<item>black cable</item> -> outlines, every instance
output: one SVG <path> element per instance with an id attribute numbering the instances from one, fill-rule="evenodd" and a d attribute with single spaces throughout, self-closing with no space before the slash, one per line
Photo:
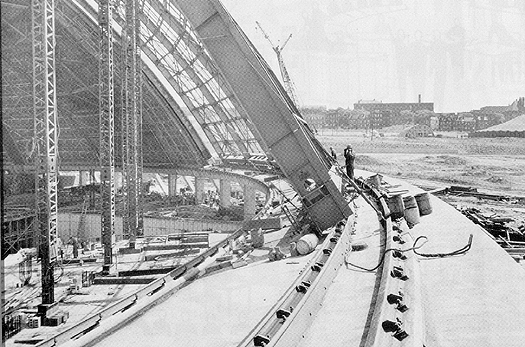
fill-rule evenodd
<path id="1" fill-rule="evenodd" d="M 447 253 L 420 253 L 416 251 L 419 247 L 415 248 L 414 251 L 415 254 L 423 257 L 434 258 L 441 258 L 451 256 L 460 255 L 464 254 L 470 250 L 472 243 L 473 238 L 473 234 L 470 234 L 468 242 L 465 246 L 457 250 Z M 428 239 L 426 236 L 419 236 L 414 242 L 414 248 L 418 240 L 423 238 Z"/>
<path id="2" fill-rule="evenodd" d="M 347 260 L 345 256 L 345 263 L 346 265 L 350 265 L 355 267 L 369 272 L 374 271 L 380 267 L 384 261 L 386 254 L 391 251 L 398 251 L 402 253 L 407 252 L 413 250 L 415 251 L 416 249 L 420 248 L 425 244 L 419 245 L 421 246 L 416 247 L 416 243 L 417 239 L 414 243 L 413 247 L 404 250 L 395 248 L 390 248 L 385 250 L 383 253 L 379 262 L 374 268 L 370 269 L 365 268 L 349 262 Z M 418 239 L 421 238 L 420 236 Z"/>
<path id="3" fill-rule="evenodd" d="M 419 236 L 414 242 L 412 247 L 404 250 L 392 248 L 386 249 L 383 253 L 379 262 L 374 268 L 370 269 L 365 268 L 349 262 L 347 260 L 345 256 L 345 264 L 364 270 L 369 272 L 374 271 L 380 267 L 383 263 L 387 252 L 392 251 L 398 251 L 402 253 L 407 252 L 412 250 L 415 254 L 423 257 L 434 258 L 442 258 L 450 256 L 462 255 L 469 251 L 471 247 L 473 238 L 473 234 L 470 234 L 468 243 L 463 247 L 457 250 L 447 253 L 421 253 L 416 250 L 420 248 L 424 245 L 416 246 L 419 240 L 422 239 L 428 240 L 428 237 L 424 236 Z"/>

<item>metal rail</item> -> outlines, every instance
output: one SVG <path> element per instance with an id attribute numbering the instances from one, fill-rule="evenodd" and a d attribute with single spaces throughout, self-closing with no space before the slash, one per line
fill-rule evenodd
<path id="1" fill-rule="evenodd" d="M 348 251 L 350 240 L 350 228 L 353 223 L 348 223 L 343 233 L 338 233 L 336 229 L 324 242 L 317 254 L 313 259 L 310 268 L 303 273 L 257 325 L 243 340 L 238 346 L 245 347 L 293 346 L 299 344 L 302 337 L 314 319 L 315 315 L 321 304 L 328 285 L 335 275 L 342 260 Z M 397 255 L 390 253 L 385 255 L 385 261 L 377 274 L 381 279 L 381 283 L 372 320 L 371 327 L 368 331 L 366 341 L 366 346 L 389 346 L 398 337 L 402 337 L 406 331 L 410 331 L 410 338 L 405 341 L 420 341 L 418 333 L 424 331 L 420 325 L 422 321 L 421 311 L 414 302 L 419 300 L 415 290 L 419 285 L 413 287 L 411 283 L 405 289 L 390 274 L 394 267 L 399 268 Z M 370 196 L 366 198 L 368 203 L 373 205 L 383 226 L 387 241 L 384 250 L 392 248 L 393 229 L 389 210 L 384 197 L 377 189 L 368 186 L 364 181 L 358 181 L 354 186 L 361 191 L 366 191 Z M 392 316 L 395 323 L 402 312 L 389 303 L 389 292 L 394 291 L 397 295 L 402 290 L 410 295 L 406 300 L 412 308 L 411 312 L 405 315 L 405 321 L 416 319 L 416 323 L 408 322 L 404 330 L 396 331 L 393 335 L 385 332 L 381 323 Z M 410 263 L 410 276 L 414 275 L 414 279 L 420 278 L 415 273 L 417 268 Z M 415 261 L 414 256 L 406 263 Z"/>
<path id="2" fill-rule="evenodd" d="M 349 249 L 351 229 L 355 223 L 353 214 L 345 226 L 341 223 L 328 235 L 305 271 L 301 273 L 294 283 L 243 341 L 238 346 L 290 346 L 297 345 L 315 317 L 330 283 L 343 263 L 345 256 Z M 424 340 L 424 327 L 417 260 L 414 255 L 402 259 L 396 252 L 390 252 L 385 255 L 384 262 L 378 273 L 382 280 L 379 288 L 370 326 L 366 335 L 365 346 L 420 346 Z M 113 332 L 131 320 L 135 314 L 123 315 L 120 320 L 117 315 L 128 310 L 142 310 L 143 304 L 147 308 L 159 302 L 197 276 L 203 265 L 217 255 L 218 249 L 227 247 L 229 243 L 245 233 L 241 228 L 228 238 L 199 256 L 98 313 L 87 318 L 79 324 L 41 343 L 36 346 L 52 346 L 81 337 L 93 330 L 93 338 L 88 338 L 89 344 L 95 343 L 101 339 L 100 331 Z M 408 251 L 409 243 L 398 244 L 399 234 L 398 230 L 406 231 L 404 226 L 393 228 L 385 198 L 380 192 L 359 182 L 360 186 L 365 189 L 378 204 L 386 217 L 381 221 L 385 230 L 386 240 L 385 249 L 397 247 Z M 105 327 L 98 329 L 102 322 L 111 317 L 112 328 Z M 154 296 L 154 301 L 150 303 L 143 299 Z"/>
<path id="3" fill-rule="evenodd" d="M 202 254 L 173 270 L 164 276 L 154 281 L 135 292 L 125 297 L 108 307 L 86 318 L 74 326 L 67 329 L 37 344 L 37 347 L 57 346 L 61 344 L 69 341 L 78 339 L 94 330 L 90 343 L 92 344 L 104 337 L 97 333 L 96 329 L 104 321 L 111 317 L 111 322 L 115 325 L 111 332 L 116 330 L 132 319 L 123 316 L 120 320 L 116 315 L 138 305 L 142 299 L 155 295 L 156 300 L 141 308 L 141 313 L 156 304 L 165 299 L 198 275 L 200 271 L 196 268 L 208 259 L 217 255 L 219 249 L 228 247 L 231 241 L 237 239 L 246 233 L 245 227 L 240 227 L 237 231 Z M 273 201 L 268 197 L 265 208 L 254 217 L 256 218 L 260 217 Z"/>
<path id="4" fill-rule="evenodd" d="M 68 341 L 77 339 L 93 331 L 92 339 L 90 343 L 94 343 L 104 337 L 97 333 L 97 329 L 103 321 L 111 317 L 113 323 L 118 324 L 112 331 L 117 329 L 131 319 L 124 316 L 119 320 L 115 315 L 122 313 L 136 305 L 138 305 L 142 299 L 156 295 L 157 300 L 164 298 L 181 288 L 184 284 L 197 276 L 200 271 L 196 268 L 207 259 L 216 255 L 219 249 L 228 247 L 230 240 L 235 240 L 241 236 L 246 232 L 241 228 L 227 238 L 197 257 L 186 263 L 178 267 L 166 275 L 154 281 L 135 292 L 125 297 L 108 307 L 86 318 L 79 323 L 37 344 L 38 347 L 45 346 L 57 346 Z M 149 304 L 152 306 L 158 302 L 156 301 Z M 142 308 L 142 312 L 148 308 Z"/>
<path id="5" fill-rule="evenodd" d="M 297 344 L 314 319 L 317 312 L 320 308 L 325 294 L 331 282 L 342 264 L 350 246 L 350 236 L 355 220 L 352 214 L 347 222 L 343 221 L 339 222 L 334 229 L 326 238 L 307 268 L 258 324 L 243 340 L 238 346 L 243 347 L 253 346 L 257 347 L 268 346 L 292 346 Z"/>
<path id="6" fill-rule="evenodd" d="M 358 181 L 359 185 L 371 194 L 382 210 L 384 218 L 383 223 L 386 241 L 384 248 L 384 261 L 380 270 L 381 282 L 376 297 L 375 305 L 364 345 L 366 347 L 408 346 L 419 347 L 424 345 L 424 338 L 425 324 L 423 316 L 419 267 L 416 255 L 409 251 L 412 244 L 407 234 L 408 226 L 403 222 L 396 221 L 395 228 L 390 216 L 390 212 L 384 196 L 380 191 L 367 185 L 364 181 Z"/>

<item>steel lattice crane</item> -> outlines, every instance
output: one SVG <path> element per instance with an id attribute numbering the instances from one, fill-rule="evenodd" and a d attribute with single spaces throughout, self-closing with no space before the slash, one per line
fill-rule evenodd
<path id="1" fill-rule="evenodd" d="M 114 179 L 115 175 L 114 144 L 114 86 L 113 35 L 112 16 L 114 5 L 114 0 L 98 0 L 99 9 L 98 13 L 99 35 L 99 101 L 100 135 L 101 197 L 102 202 L 101 225 L 102 232 L 101 237 L 104 248 L 104 255 L 103 274 L 110 274 L 113 261 L 113 245 L 115 241 L 115 186 Z M 85 218 L 84 208 L 80 219 Z M 83 208 L 87 207 L 86 201 Z"/>
<path id="2" fill-rule="evenodd" d="M 55 54 L 55 29 L 54 0 L 31 0 L 33 53 L 32 51 L 33 73 L 34 129 L 35 158 L 35 207 L 37 214 L 37 231 L 39 235 L 39 255 L 41 259 L 42 301 L 41 307 L 45 308 L 55 302 L 54 295 L 54 269 L 57 258 L 57 249 L 58 229 L 57 225 L 58 193 L 58 147 L 56 95 Z"/>
<path id="3" fill-rule="evenodd" d="M 266 39 L 268 40 L 277 56 L 280 70 L 283 81 L 284 87 L 288 95 L 291 99 L 296 107 L 299 107 L 298 99 L 297 98 L 294 85 L 290 77 L 283 60 L 281 52 L 282 52 L 292 36 L 292 34 L 289 35 L 282 46 L 274 45 L 269 36 L 264 30 L 260 24 L 260 23 L 256 21 L 257 26 L 258 26 Z"/>

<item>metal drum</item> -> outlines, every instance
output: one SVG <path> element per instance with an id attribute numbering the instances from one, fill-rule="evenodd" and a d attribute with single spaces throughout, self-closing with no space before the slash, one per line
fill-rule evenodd
<path id="1" fill-rule="evenodd" d="M 313 251 L 316 247 L 319 241 L 319 238 L 314 234 L 308 234 L 303 236 L 297 241 L 296 248 L 297 252 L 301 255 L 305 255 Z"/>
<path id="2" fill-rule="evenodd" d="M 427 215 L 432 213 L 432 207 L 430 203 L 430 198 L 428 192 L 418 194 L 414 195 L 414 197 L 417 203 L 419 210 L 420 215 L 422 216 Z"/>
<path id="3" fill-rule="evenodd" d="M 419 208 L 415 199 L 413 196 L 410 195 L 408 196 L 403 197 L 403 201 L 405 209 L 404 214 L 405 212 L 405 219 L 409 228 L 413 228 L 412 227 L 420 222 Z"/>
<path id="4" fill-rule="evenodd" d="M 393 219 L 396 219 L 404 217 L 405 213 L 404 212 L 405 208 L 402 195 L 398 194 L 400 195 L 395 195 L 388 198 L 387 203 L 390 210 L 390 214 Z"/>

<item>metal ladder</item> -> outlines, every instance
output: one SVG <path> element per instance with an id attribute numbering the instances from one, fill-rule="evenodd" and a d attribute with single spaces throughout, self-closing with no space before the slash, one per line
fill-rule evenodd
<path id="1" fill-rule="evenodd" d="M 282 204 L 281 208 L 284 213 L 285 214 L 287 218 L 295 229 L 297 229 L 297 222 L 293 215 L 291 213 L 288 207 L 289 206 L 283 205 Z"/>

